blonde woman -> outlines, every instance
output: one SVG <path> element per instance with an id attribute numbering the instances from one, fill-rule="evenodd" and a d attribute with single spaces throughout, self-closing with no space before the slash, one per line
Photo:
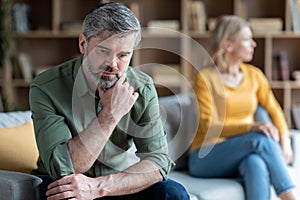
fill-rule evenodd
<path id="1" fill-rule="evenodd" d="M 239 177 L 243 180 L 247 200 L 265 200 L 270 199 L 270 184 L 272 184 L 278 196 L 284 200 L 293 200 L 298 199 L 295 192 L 295 186 L 287 171 L 287 164 L 292 162 L 293 155 L 289 130 L 283 113 L 271 90 L 267 79 L 261 70 L 252 65 L 246 63 L 252 60 L 256 43 L 253 38 L 251 29 L 246 21 L 236 16 L 223 16 L 218 21 L 215 29 L 212 33 L 212 56 L 215 66 L 202 69 L 196 78 L 195 87 L 200 114 L 200 124 L 199 129 L 191 147 L 192 151 L 189 160 L 189 171 L 191 175 L 198 177 L 212 178 L 229 177 Z M 256 121 L 254 116 L 256 111 L 261 121 Z"/>

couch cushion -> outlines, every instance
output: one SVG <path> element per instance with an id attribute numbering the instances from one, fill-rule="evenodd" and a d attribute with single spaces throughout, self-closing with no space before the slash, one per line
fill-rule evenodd
<path id="1" fill-rule="evenodd" d="M 38 150 L 36 144 L 33 127 L 33 122 L 28 122 L 21 125 L 13 127 L 5 128 L 0 128 L 0 170 L 6 170 L 30 173 L 32 169 L 38 168 L 36 164 L 38 157 Z"/>
<path id="2" fill-rule="evenodd" d="M 196 178 L 191 176 L 186 172 L 182 172 L 172 171 L 168 177 L 179 182 L 185 187 L 187 188 L 188 192 L 198 197 L 198 199 L 205 200 L 222 200 L 226 199 L 235 200 L 241 200 L 245 199 L 244 190 L 241 183 L 238 179 L 212 179 Z"/>
<path id="3" fill-rule="evenodd" d="M 198 124 L 198 120 L 197 109 L 196 110 L 194 95 L 190 94 L 178 94 L 173 96 L 160 97 L 159 100 L 161 115 L 164 126 L 165 131 L 167 135 L 169 151 L 170 157 L 175 161 L 176 165 L 175 170 L 187 170 L 187 152 L 190 145 L 195 135 L 197 128 Z"/>
<path id="4" fill-rule="evenodd" d="M 22 111 L 4 112 L 0 112 L 0 128 L 5 128 L 9 127 L 18 126 L 22 124 L 27 122 L 32 121 L 31 116 L 31 111 L 27 110 L 29 111 Z"/>
<path id="5" fill-rule="evenodd" d="M 1 193 L 0 199 L 11 200 L 34 200 L 39 199 L 39 186 L 42 181 L 41 179 L 35 176 L 28 174 L 17 172 L 6 171 L 0 170 L 0 195 Z"/>

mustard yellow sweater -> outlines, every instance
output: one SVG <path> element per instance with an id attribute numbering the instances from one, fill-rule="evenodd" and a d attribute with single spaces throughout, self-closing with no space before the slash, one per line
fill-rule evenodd
<path id="1" fill-rule="evenodd" d="M 205 68 L 200 71 L 196 78 L 194 87 L 197 98 L 200 113 L 199 128 L 191 147 L 191 152 L 203 145 L 210 145 L 215 143 L 219 143 L 230 137 L 240 135 L 249 132 L 252 124 L 254 124 L 254 113 L 258 104 L 262 105 L 268 112 L 274 125 L 278 128 L 280 135 L 289 134 L 287 123 L 282 110 L 279 104 L 272 93 L 269 83 L 267 79 L 260 69 L 248 64 L 241 64 L 240 67 L 244 75 L 242 83 L 237 88 L 231 88 L 223 84 L 223 83 L 215 68 Z"/>

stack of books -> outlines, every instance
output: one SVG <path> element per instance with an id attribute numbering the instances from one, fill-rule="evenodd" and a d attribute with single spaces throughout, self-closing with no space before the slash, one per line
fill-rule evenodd
<path id="1" fill-rule="evenodd" d="M 283 22 L 281 18 L 251 18 L 250 20 L 249 18 L 249 23 L 255 34 L 256 33 L 278 33 L 282 32 L 283 28 Z"/>
<path id="2" fill-rule="evenodd" d="M 189 1 L 188 7 L 189 19 L 189 30 L 196 32 L 203 33 L 206 31 L 206 17 L 207 19 L 206 13 L 205 6 L 203 2 L 201 1 Z"/>
<path id="3" fill-rule="evenodd" d="M 29 14 L 30 8 L 28 4 L 24 3 L 15 3 L 12 7 L 12 27 L 13 31 L 21 33 L 23 33 L 27 32 L 31 30 L 31 26 L 29 18 Z"/>
<path id="4" fill-rule="evenodd" d="M 272 80 L 289 81 L 290 79 L 290 70 L 288 58 L 288 55 L 286 51 L 281 51 L 280 53 L 274 54 L 273 59 Z"/>
<path id="5" fill-rule="evenodd" d="M 157 85 L 173 87 L 178 87 L 180 84 L 181 86 L 182 74 L 180 73 L 180 69 L 179 65 L 171 64 L 151 64 L 144 67 L 143 71 L 150 75 L 153 79 L 154 83 Z"/>
<path id="6" fill-rule="evenodd" d="M 179 31 L 180 27 L 180 24 L 178 20 L 152 20 L 148 22 L 148 31 L 151 33 L 156 33 L 161 34 L 166 33 L 170 33 L 170 31 Z"/>

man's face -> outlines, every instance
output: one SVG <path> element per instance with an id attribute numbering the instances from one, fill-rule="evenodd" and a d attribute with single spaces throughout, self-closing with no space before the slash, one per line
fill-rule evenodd
<path id="1" fill-rule="evenodd" d="M 98 87 L 104 89 L 108 89 L 112 87 L 123 73 L 125 73 L 127 69 L 133 53 L 135 41 L 135 34 L 131 34 L 123 37 L 115 37 L 113 36 L 103 41 L 95 37 L 92 37 L 89 42 L 85 42 L 84 48 L 84 52 L 83 71 L 85 72 L 86 78 Z"/>

